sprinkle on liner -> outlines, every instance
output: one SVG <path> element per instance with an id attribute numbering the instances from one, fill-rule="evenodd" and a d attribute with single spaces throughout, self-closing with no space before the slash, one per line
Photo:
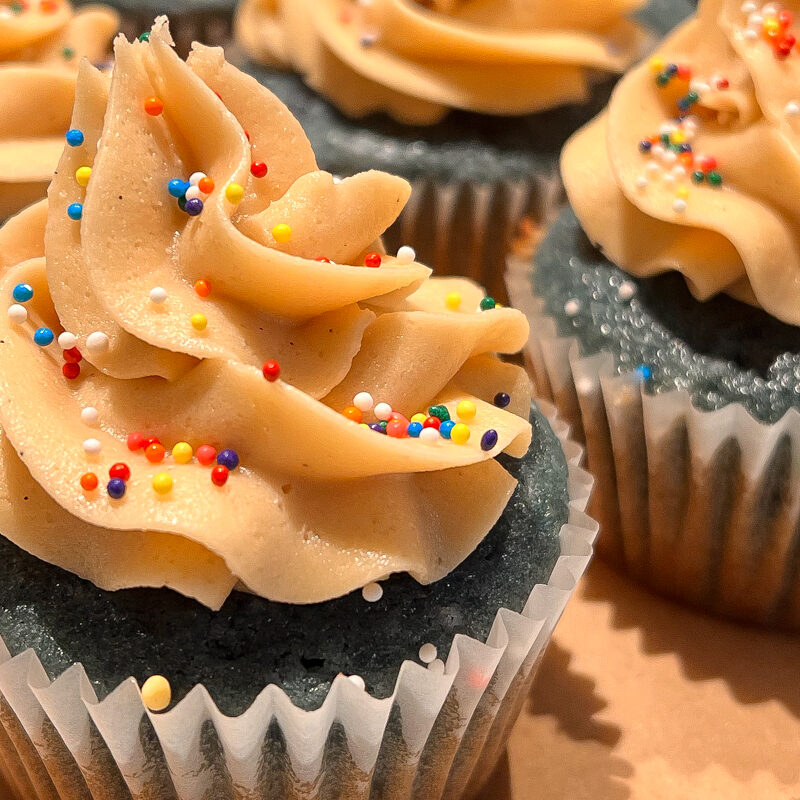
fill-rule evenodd
<path id="1" fill-rule="evenodd" d="M 168 680 L 164 677 L 160 675 L 155 675 L 148 678 L 142 686 L 141 691 L 142 700 L 147 709 L 154 712 L 159 712 L 164 710 L 170 705 L 172 697 L 171 687 Z"/>

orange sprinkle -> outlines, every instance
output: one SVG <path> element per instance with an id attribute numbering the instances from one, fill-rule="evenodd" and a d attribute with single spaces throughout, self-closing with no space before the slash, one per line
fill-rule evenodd
<path id="1" fill-rule="evenodd" d="M 200 279 L 195 282 L 194 287 L 196 293 L 201 297 L 207 297 L 211 292 L 211 288 L 210 283 L 204 279 Z"/>
<path id="2" fill-rule="evenodd" d="M 210 194 L 214 189 L 215 185 L 213 179 L 207 176 L 198 181 L 198 189 L 205 194 Z"/>
<path id="3" fill-rule="evenodd" d="M 80 485 L 84 491 L 89 492 L 96 490 L 99 484 L 98 478 L 95 473 L 90 472 L 84 474 L 80 479 Z"/>
<path id="4" fill-rule="evenodd" d="M 162 113 L 164 106 L 163 102 L 159 97 L 153 96 L 146 99 L 144 103 L 144 109 L 146 113 L 152 116 L 157 116 Z"/>
<path id="5" fill-rule="evenodd" d="M 353 422 L 360 423 L 362 422 L 363 416 L 361 410 L 354 406 L 348 406 L 342 411 L 342 415 Z"/>
<path id="6" fill-rule="evenodd" d="M 159 443 L 152 443 L 146 448 L 145 453 L 147 459 L 152 463 L 159 463 L 163 461 L 165 454 L 165 447 Z"/>

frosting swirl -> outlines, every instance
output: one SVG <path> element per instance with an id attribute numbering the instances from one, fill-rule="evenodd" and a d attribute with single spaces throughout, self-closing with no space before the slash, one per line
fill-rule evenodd
<path id="1" fill-rule="evenodd" d="M 118 28 L 118 17 L 112 9 L 102 6 L 87 6 L 74 13 L 67 0 L 37 0 L 0 6 L 0 101 L 4 110 L 0 127 L 0 220 L 44 195 L 63 147 L 63 135 L 71 116 L 78 65 L 83 56 L 94 62 L 104 61 L 108 56 L 109 42 Z"/>
<path id="2" fill-rule="evenodd" d="M 0 532 L 29 551 L 108 588 L 167 585 L 216 609 L 236 584 L 270 599 L 291 602 L 322 601 L 402 570 L 427 583 L 441 578 L 470 553 L 501 515 L 515 482 L 493 457 L 503 450 L 520 457 L 530 444 L 529 384 L 524 371 L 490 354 L 518 350 L 527 338 L 527 321 L 515 310 L 496 307 L 468 280 L 435 278 L 406 251 L 395 258 L 382 253 L 378 236 L 398 215 L 411 190 L 403 179 L 372 171 L 337 183 L 318 168 L 299 123 L 271 93 L 227 63 L 221 49 L 195 45 L 187 63 L 174 55 L 165 19 L 159 19 L 145 43 L 117 39 L 112 77 L 82 63 L 71 127 L 84 133 L 83 145 L 65 148 L 47 200 L 25 210 L 0 230 L 1 292 L 17 301 L 0 323 L 0 423 L 3 433 Z M 429 409 L 462 425 L 449 434 L 410 436 L 410 423 L 391 409 L 409 413 Z M 492 402 L 499 391 L 510 394 L 510 404 Z M 92 169 L 85 191 L 78 179 Z M 364 393 L 392 408 L 373 406 Z"/>
<path id="3" fill-rule="evenodd" d="M 632 70 L 619 84 L 606 111 L 573 137 L 562 153 L 562 171 L 570 200 L 588 236 L 600 245 L 609 258 L 631 273 L 642 277 L 670 270 L 680 270 L 693 294 L 702 301 L 722 292 L 764 309 L 779 320 L 800 325 L 800 207 L 797 202 L 800 174 L 800 56 L 794 44 L 792 8 L 726 0 L 703 0 L 697 14 L 663 42 L 655 59 Z"/>
<path id="4" fill-rule="evenodd" d="M 625 16 L 643 4 L 638 0 L 616 0 L 600 3 L 588 0 L 522 2 L 513 0 L 375 0 L 244 0 L 237 13 L 235 32 L 251 59 L 300 71 L 308 83 L 350 115 L 358 117 L 377 111 L 386 112 L 403 123 L 432 124 L 442 119 L 451 108 L 498 115 L 519 115 L 585 99 L 597 73 L 621 72 L 636 58 L 645 35 Z"/>

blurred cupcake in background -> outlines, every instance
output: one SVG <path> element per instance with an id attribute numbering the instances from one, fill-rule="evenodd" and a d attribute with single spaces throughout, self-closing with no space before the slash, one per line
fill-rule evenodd
<path id="1" fill-rule="evenodd" d="M 3 110 L 0 126 L 0 221 L 33 201 L 44 197 L 64 146 L 72 110 L 78 64 L 83 57 L 100 64 L 108 60 L 111 40 L 118 27 L 117 14 L 108 7 L 97 5 L 74 11 L 66 0 L 21 0 L 0 6 L 0 104 Z"/>
<path id="2" fill-rule="evenodd" d="M 645 27 L 630 18 L 643 3 L 633 0 L 598 3 L 588 0 L 568 0 L 559 4 L 441 0 L 423 2 L 332 0 L 244 0 L 236 14 L 236 37 L 250 61 L 245 67 L 286 101 L 302 122 L 325 168 L 343 176 L 370 167 L 392 171 L 412 181 L 415 191 L 404 215 L 388 236 L 388 245 L 411 244 L 441 272 L 468 275 L 484 282 L 492 293 L 501 293 L 502 261 L 515 226 L 527 214 L 540 221 L 560 203 L 561 193 L 557 165 L 558 152 L 568 136 L 603 106 L 614 78 L 640 56 L 649 41 Z M 690 6 L 675 2 L 654 13 L 664 31 L 689 13 Z"/>
<path id="3" fill-rule="evenodd" d="M 607 111 L 574 136 L 563 152 L 562 171 L 572 210 L 563 211 L 531 263 L 512 258 L 508 290 L 529 315 L 534 333 L 529 352 L 539 393 L 554 400 L 586 447 L 588 465 L 598 479 L 593 511 L 602 522 L 601 553 L 650 586 L 694 605 L 740 619 L 797 629 L 800 625 L 800 415 L 800 111 L 800 57 L 795 20 L 800 4 L 704 0 L 695 16 L 658 47 L 655 58 L 631 71 L 616 88 Z"/>

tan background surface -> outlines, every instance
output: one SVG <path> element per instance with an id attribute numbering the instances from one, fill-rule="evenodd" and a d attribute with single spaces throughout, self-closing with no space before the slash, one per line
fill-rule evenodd
<path id="1" fill-rule="evenodd" d="M 530 698 L 510 742 L 509 755 L 481 800 L 627 800 L 800 800 L 800 637 L 771 634 L 704 617 L 639 590 L 596 561 L 557 629 Z"/>

